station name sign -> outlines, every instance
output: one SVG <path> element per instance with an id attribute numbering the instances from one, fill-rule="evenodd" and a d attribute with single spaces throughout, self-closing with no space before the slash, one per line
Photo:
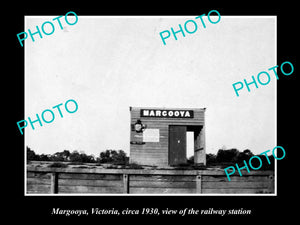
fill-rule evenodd
<path id="1" fill-rule="evenodd" d="M 169 110 L 151 109 L 141 109 L 140 114 L 141 112 L 141 117 L 147 117 L 172 118 L 194 118 L 194 111 L 192 110 Z"/>

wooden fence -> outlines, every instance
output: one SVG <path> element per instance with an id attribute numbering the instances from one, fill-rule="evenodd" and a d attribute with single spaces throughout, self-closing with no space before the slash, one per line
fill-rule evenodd
<path id="1" fill-rule="evenodd" d="M 92 168 L 52 168 L 27 166 L 27 181 L 26 194 L 50 194 L 54 193 L 65 194 L 79 194 L 83 193 L 96 194 L 194 194 L 239 194 L 274 193 L 274 171 L 254 171 L 243 173 L 242 178 L 237 174 L 230 177 L 231 181 L 228 180 L 223 170 L 210 169 L 204 170 L 197 170 L 151 169 L 114 169 Z"/>

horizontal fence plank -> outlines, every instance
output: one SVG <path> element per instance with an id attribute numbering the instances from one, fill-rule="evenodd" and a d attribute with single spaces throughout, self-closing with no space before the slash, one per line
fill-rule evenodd
<path id="1" fill-rule="evenodd" d="M 40 184 L 49 185 L 51 184 L 51 180 L 50 179 L 46 179 L 34 178 L 29 177 L 28 179 L 27 177 L 27 184 L 30 185 L 38 185 Z"/>
<path id="2" fill-rule="evenodd" d="M 51 177 L 51 173 L 43 172 L 36 173 L 34 172 L 27 172 L 27 178 L 32 178 L 45 179 L 49 179 L 49 181 Z"/>
<path id="3" fill-rule="evenodd" d="M 122 180 L 122 174 L 89 174 L 71 173 L 59 173 L 59 179 L 72 179 L 89 180 Z"/>
<path id="4" fill-rule="evenodd" d="M 231 182 L 203 182 L 202 185 L 202 189 L 208 188 L 209 189 L 219 188 L 222 189 L 230 188 L 241 189 L 260 188 L 268 188 L 269 186 L 269 182 L 235 182 L 229 181 Z"/>
<path id="5" fill-rule="evenodd" d="M 153 188 L 189 188 L 191 189 L 196 188 L 196 182 L 192 182 L 188 181 L 184 182 L 180 182 L 172 181 L 174 182 L 158 181 L 130 181 L 129 185 L 130 189 L 133 187 L 142 187 Z"/>
<path id="6" fill-rule="evenodd" d="M 59 179 L 58 182 L 59 187 L 64 186 L 86 186 L 105 187 L 113 187 L 111 186 L 122 187 L 123 185 L 123 180 L 88 180 L 70 179 Z"/>
<path id="7" fill-rule="evenodd" d="M 269 182 L 270 180 L 268 176 L 230 176 L 230 181 L 228 180 L 227 176 L 203 176 L 202 179 L 203 182 L 208 182 L 206 181 L 214 182 L 254 182 L 252 181 L 259 182 Z"/>
<path id="8" fill-rule="evenodd" d="M 196 193 L 195 189 L 185 188 L 155 188 L 145 187 L 143 188 L 133 187 L 131 188 L 130 189 L 130 193 L 135 194 L 194 194 Z"/>
<path id="9" fill-rule="evenodd" d="M 102 187 L 84 186 L 60 186 L 59 189 L 59 193 L 90 193 L 101 194 L 105 193 L 108 194 L 123 193 L 123 187 Z"/>
<path id="10" fill-rule="evenodd" d="M 50 194 L 51 192 L 51 187 L 50 185 L 40 184 L 36 185 L 38 184 L 27 184 L 27 193 L 35 193 L 46 194 Z"/>
<path id="11" fill-rule="evenodd" d="M 194 176 L 170 176 L 164 175 L 166 176 L 158 175 L 131 175 L 130 177 L 130 181 L 166 181 L 170 182 L 174 181 L 179 182 L 192 181 L 196 181 L 196 177 Z"/>
<path id="12" fill-rule="evenodd" d="M 269 194 L 274 193 L 267 189 L 262 188 L 252 189 L 223 189 L 218 188 L 214 189 L 204 189 L 202 190 L 202 194 Z"/>

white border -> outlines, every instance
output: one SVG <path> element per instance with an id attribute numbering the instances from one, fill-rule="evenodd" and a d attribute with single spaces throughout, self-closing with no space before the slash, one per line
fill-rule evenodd
<path id="1" fill-rule="evenodd" d="M 27 194 L 27 165 L 26 142 L 26 137 L 25 139 L 26 132 L 24 132 L 24 192 L 24 196 L 130 196 L 173 196 L 193 196 L 191 197 L 200 196 L 277 196 L 277 160 L 274 159 L 275 163 L 274 170 L 275 184 L 274 193 L 266 194 L 233 194 L 178 194 L 125 194 L 83 194 L 85 193 L 77 194 L 65 194 L 67 193 L 61 194 Z M 271 18 L 275 19 L 275 64 L 273 65 L 278 65 L 277 60 L 277 15 L 271 16 L 222 16 L 220 17 L 233 18 L 240 18 L 238 17 L 247 18 Z M 157 18 L 169 18 L 180 17 L 185 18 L 194 16 L 195 15 L 177 16 L 118 16 L 92 16 L 78 15 L 78 17 L 85 16 L 83 17 L 96 18 L 102 17 L 107 18 L 140 18 L 144 17 Z M 275 80 L 275 142 L 276 142 L 274 147 L 277 146 L 277 80 Z M 24 103 L 26 98 L 26 78 L 25 73 L 26 59 L 25 55 L 26 51 L 26 45 L 24 42 Z M 26 22 L 25 17 L 36 17 L 34 18 L 43 17 L 50 17 L 50 15 L 46 15 L 44 16 L 24 16 L 24 28 L 26 28 Z M 25 104 L 24 105 L 24 115 L 26 115 L 26 109 Z"/>

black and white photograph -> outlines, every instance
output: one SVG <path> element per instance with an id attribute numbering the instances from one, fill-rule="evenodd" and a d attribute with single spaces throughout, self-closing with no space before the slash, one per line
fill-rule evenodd
<path id="1" fill-rule="evenodd" d="M 23 128 L 26 148 L 26 194 L 220 194 L 276 194 L 275 159 L 271 152 L 276 145 L 276 75 L 270 73 L 258 74 L 276 66 L 276 16 L 221 16 L 219 12 L 213 11 L 207 16 L 198 17 L 186 16 L 106 16 L 78 16 L 73 13 L 61 19 L 63 30 L 58 27 L 53 34 L 42 38 L 35 34 L 34 40 L 25 39 L 25 115 L 28 125 Z M 25 31 L 47 21 L 53 21 L 53 17 L 31 16 L 25 18 Z M 42 28 L 50 34 L 51 25 L 45 24 Z"/>

